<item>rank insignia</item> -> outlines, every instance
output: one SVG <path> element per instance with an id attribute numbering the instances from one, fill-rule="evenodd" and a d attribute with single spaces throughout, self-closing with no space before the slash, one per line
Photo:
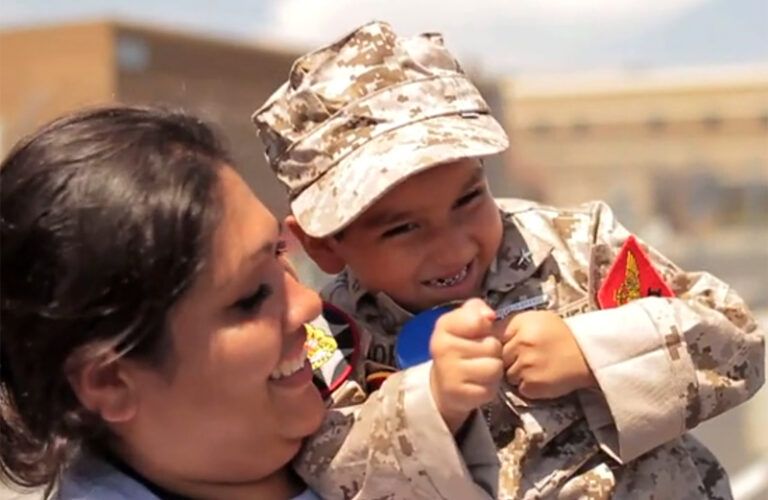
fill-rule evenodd
<path id="1" fill-rule="evenodd" d="M 304 325 L 307 336 L 305 347 L 309 361 L 314 372 L 314 381 L 323 396 L 327 397 L 344 383 L 351 376 L 360 356 L 360 335 L 357 325 L 351 318 L 336 307 L 329 303 L 323 303 L 323 311 L 321 315 L 310 323 Z"/>
<path id="2" fill-rule="evenodd" d="M 332 334 L 317 325 L 311 324 L 306 324 L 305 328 L 307 335 L 307 340 L 305 345 L 307 350 L 307 356 L 310 361 L 313 371 L 319 368 L 329 361 L 338 348 L 337 343 Z"/>
<path id="3" fill-rule="evenodd" d="M 598 303 L 602 309 L 620 306 L 636 299 L 650 296 L 673 297 L 674 294 L 651 262 L 649 257 L 639 244 L 634 236 L 630 236 L 621 248 L 617 257 L 611 266 L 597 294 Z"/>

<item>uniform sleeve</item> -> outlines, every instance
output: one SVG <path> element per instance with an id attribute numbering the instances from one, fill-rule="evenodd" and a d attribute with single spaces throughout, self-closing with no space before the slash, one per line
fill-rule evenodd
<path id="1" fill-rule="evenodd" d="M 653 248 L 646 248 L 652 262 L 675 291 L 675 298 L 645 297 L 615 308 L 589 312 L 566 319 L 599 385 L 600 391 L 579 394 L 589 423 L 605 450 L 621 461 L 628 461 L 682 434 L 687 430 L 736 406 L 750 398 L 764 383 L 764 335 L 742 299 L 725 283 L 708 273 L 683 271 Z M 597 203 L 592 211 L 590 232 L 593 236 L 593 257 L 590 264 L 591 288 L 599 288 L 601 277 L 600 254 L 615 256 L 629 233 L 616 221 L 606 204 Z"/>
<path id="2" fill-rule="evenodd" d="M 382 386 L 362 403 L 331 409 L 319 431 L 309 438 L 293 466 L 312 490 L 324 498 L 363 499 L 377 498 L 400 499 L 436 499 L 445 498 L 484 499 L 495 498 L 498 479 L 498 464 L 494 444 L 483 418 L 478 412 L 470 418 L 457 441 L 444 423 L 436 407 L 430 391 L 429 374 L 431 362 L 393 374 Z M 350 391 L 351 380 L 342 391 Z"/>

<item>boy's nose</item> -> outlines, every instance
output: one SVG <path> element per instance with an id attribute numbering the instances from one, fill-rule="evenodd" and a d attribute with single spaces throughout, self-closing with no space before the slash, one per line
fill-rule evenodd
<path id="1" fill-rule="evenodd" d="M 472 258 L 476 252 L 476 246 L 471 238 L 462 231 L 454 229 L 449 229 L 441 232 L 443 234 L 437 235 L 432 239 L 431 252 L 433 262 L 441 266 L 449 267 L 463 266 Z"/>

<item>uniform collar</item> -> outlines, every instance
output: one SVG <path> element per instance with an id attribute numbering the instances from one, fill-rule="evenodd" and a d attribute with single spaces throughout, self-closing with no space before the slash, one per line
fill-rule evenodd
<path id="1" fill-rule="evenodd" d="M 502 211 L 503 235 L 499 250 L 487 273 L 483 287 L 483 292 L 508 292 L 533 274 L 552 251 L 553 246 L 527 228 L 515 214 Z"/>
<path id="2" fill-rule="evenodd" d="M 379 311 L 384 310 L 388 312 L 396 325 L 401 325 L 413 317 L 414 314 L 401 306 L 387 294 L 383 292 L 371 292 L 365 289 L 351 270 L 347 268 L 344 272 L 347 274 L 348 290 L 355 308 L 355 311 L 360 312 L 365 305 L 373 302 L 375 309 Z"/>

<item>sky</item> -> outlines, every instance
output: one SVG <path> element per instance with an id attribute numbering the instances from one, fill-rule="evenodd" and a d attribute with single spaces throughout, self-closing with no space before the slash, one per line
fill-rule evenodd
<path id="1" fill-rule="evenodd" d="M 388 20 L 403 35 L 435 30 L 443 33 L 450 48 L 478 69 L 496 73 L 541 72 L 639 65 L 690 64 L 721 64 L 768 61 L 768 0 L 481 0 L 461 1 L 439 0 L 239 0 L 47 0 L 0 0 L 0 27 L 92 18 L 112 17 L 234 38 L 283 44 L 302 50 L 330 42 L 370 19 Z"/>

